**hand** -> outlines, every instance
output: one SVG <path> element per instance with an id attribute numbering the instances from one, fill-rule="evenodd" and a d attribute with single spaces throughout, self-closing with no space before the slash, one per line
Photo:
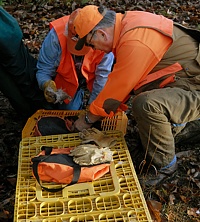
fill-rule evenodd
<path id="1" fill-rule="evenodd" d="M 81 110 L 78 116 L 80 117 L 78 118 L 83 117 L 84 117 L 85 120 L 85 118 L 86 112 L 87 114 L 89 110 L 89 106 L 91 105 L 87 105 L 86 108 Z"/>
<path id="2" fill-rule="evenodd" d="M 55 82 L 52 80 L 48 80 L 50 81 L 45 82 L 43 86 L 44 91 L 44 95 L 47 101 L 47 102 L 54 103 L 55 103 L 56 99 L 56 94 L 57 90 Z"/>
<path id="3" fill-rule="evenodd" d="M 113 160 L 112 155 L 112 151 L 108 148 L 103 148 L 99 149 L 98 146 L 90 144 L 83 144 L 85 145 L 80 145 L 71 150 L 69 155 L 72 156 L 73 156 L 73 161 L 78 164 L 82 166 L 85 166 L 99 164 L 109 162 Z"/>
<path id="4" fill-rule="evenodd" d="M 65 92 L 61 89 L 57 89 L 55 82 L 52 80 L 50 80 L 45 83 L 44 83 L 43 87 L 44 91 L 44 95 L 47 101 L 51 103 L 55 103 L 54 104 L 58 103 L 62 104 L 65 99 L 68 99 L 70 102 L 72 98 Z"/>
<path id="5" fill-rule="evenodd" d="M 91 124 L 87 124 L 85 121 L 85 111 L 83 112 L 81 112 L 80 116 L 79 114 L 79 119 L 77 119 L 74 123 L 72 127 L 72 131 L 74 132 L 78 132 L 84 130 L 82 129 L 87 129 L 91 127 L 93 125 Z"/>
<path id="6" fill-rule="evenodd" d="M 103 148 L 113 146 L 115 145 L 117 141 L 116 138 L 111 137 L 106 135 L 102 132 L 95 128 L 92 128 L 87 130 L 85 129 L 80 132 L 79 133 L 80 138 L 83 140 L 82 143 L 83 144 L 91 142 L 95 142 L 100 148 Z"/>
<path id="7" fill-rule="evenodd" d="M 73 126 L 73 131 L 76 132 L 84 130 L 82 129 L 87 129 L 91 127 L 93 123 L 94 124 L 97 121 L 103 118 L 101 116 L 97 116 L 93 114 L 88 111 L 84 110 L 84 112 L 83 110 L 79 116 L 79 119 L 76 121 L 75 122 Z M 85 119 L 86 115 L 86 112 L 88 117 L 92 123 L 90 124 L 91 123 L 86 123 Z"/>

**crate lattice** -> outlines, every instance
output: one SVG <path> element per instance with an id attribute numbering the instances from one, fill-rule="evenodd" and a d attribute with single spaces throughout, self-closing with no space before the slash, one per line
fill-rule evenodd
<path id="1" fill-rule="evenodd" d="M 40 186 L 32 175 L 31 166 L 31 158 L 40 153 L 41 146 L 54 146 L 58 148 L 62 148 L 75 147 L 81 144 L 81 140 L 77 133 L 48 136 L 33 137 L 23 138 L 20 144 L 19 158 L 18 163 L 18 172 L 15 203 L 14 218 L 14 222 L 89 222 L 138 222 L 136 221 L 148 222 L 152 221 L 134 168 L 131 159 L 122 131 L 105 131 L 108 136 L 113 136 L 117 138 L 117 144 L 110 148 L 113 152 L 113 161 L 110 166 L 110 172 L 106 174 L 102 177 L 95 181 L 76 184 L 65 188 L 61 191 L 53 193 L 42 190 Z M 43 185 L 50 188 L 57 188 L 65 184 L 56 184 L 43 182 Z"/>

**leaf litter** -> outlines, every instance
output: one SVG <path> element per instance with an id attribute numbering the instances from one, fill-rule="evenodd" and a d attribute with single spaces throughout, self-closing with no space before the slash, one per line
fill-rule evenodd
<path id="1" fill-rule="evenodd" d="M 189 222 L 191 221 L 200 222 L 200 138 L 199 134 L 200 130 L 199 120 L 192 129 L 190 124 L 187 129 L 192 133 L 189 137 L 187 132 L 176 139 L 176 149 L 179 167 L 175 175 L 171 177 L 158 187 L 148 188 L 143 189 L 144 195 L 154 222 Z M 8 222 L 13 221 L 15 191 L 17 176 L 18 155 L 19 143 L 21 139 L 21 133 L 26 120 L 22 119 L 12 108 L 6 98 L 0 92 L 0 134 L 1 132 L 0 144 L 0 221 Z M 41 44 L 49 30 L 49 22 L 62 16 L 70 14 L 72 10 L 81 6 L 81 1 L 66 1 L 53 0 L 49 1 L 30 1 L 28 4 L 27 1 L 11 1 L 3 2 L 3 7 L 17 19 L 24 34 L 24 42 L 27 46 L 32 54 L 37 58 Z M 127 10 L 138 10 L 151 12 L 163 15 L 186 26 L 199 29 L 200 30 L 200 1 L 182 1 L 178 0 L 168 1 L 145 1 L 127 0 L 93 1 L 85 1 L 85 3 L 90 3 L 98 5 L 101 3 L 117 12 L 121 12 Z M 125 138 L 128 146 L 133 156 L 133 163 L 136 167 L 136 158 L 140 153 L 137 148 L 141 147 L 138 135 L 137 127 L 131 112 L 131 98 L 127 103 L 130 108 L 127 113 L 129 120 Z"/>

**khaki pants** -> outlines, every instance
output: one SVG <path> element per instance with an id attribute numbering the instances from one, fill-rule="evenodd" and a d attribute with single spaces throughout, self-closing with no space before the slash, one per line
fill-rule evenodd
<path id="1" fill-rule="evenodd" d="M 184 87 L 170 85 L 172 86 L 161 89 L 156 89 L 140 93 L 133 100 L 133 115 L 138 125 L 141 141 L 143 146 L 147 151 L 149 158 L 154 160 L 151 162 L 159 168 L 161 168 L 169 164 L 175 156 L 175 149 L 174 136 L 172 130 L 172 123 L 180 124 L 195 120 L 200 118 L 200 91 L 194 90 L 184 90 Z M 200 58 L 198 43 L 193 39 L 177 28 L 175 28 L 174 38 L 174 42 L 161 61 L 154 69 L 157 70 L 178 61 L 182 65 L 186 67 L 182 72 L 183 76 L 187 75 L 188 76 L 200 75 L 200 67 L 199 65 L 200 61 L 196 60 Z M 189 69 L 187 68 L 187 64 L 190 64 Z"/>

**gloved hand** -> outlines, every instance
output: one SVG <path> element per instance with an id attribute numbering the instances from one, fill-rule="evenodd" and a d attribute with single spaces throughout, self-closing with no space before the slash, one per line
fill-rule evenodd
<path id="1" fill-rule="evenodd" d="M 44 93 L 45 99 L 46 97 L 47 102 L 54 103 L 55 103 L 56 99 L 56 95 L 57 89 L 55 82 L 52 80 L 48 80 L 50 81 L 45 82 L 43 86 Z"/>
<path id="2" fill-rule="evenodd" d="M 61 89 L 57 89 L 55 82 L 52 80 L 48 80 L 50 81 L 45 82 L 43 86 L 44 91 L 44 95 L 47 101 L 51 103 L 55 103 L 53 104 L 60 102 L 58 103 L 62 103 L 65 99 L 71 100 L 71 97 Z"/>
<path id="3" fill-rule="evenodd" d="M 99 147 L 95 145 L 89 144 L 83 144 L 85 145 L 80 145 L 71 150 L 69 155 L 72 156 L 73 156 L 73 161 L 78 164 L 82 166 L 85 166 L 99 164 L 109 162 L 113 160 L 112 155 L 112 151 L 108 148 L 103 148 L 99 149 Z"/>
<path id="4" fill-rule="evenodd" d="M 101 148 L 103 148 L 113 146 L 115 145 L 117 141 L 116 138 L 111 137 L 106 135 L 102 132 L 95 128 L 88 128 L 90 129 L 85 130 L 87 129 L 82 130 L 82 132 L 79 132 L 79 137 L 83 140 L 82 143 L 83 144 L 89 143 L 90 142 L 94 142 Z"/>

